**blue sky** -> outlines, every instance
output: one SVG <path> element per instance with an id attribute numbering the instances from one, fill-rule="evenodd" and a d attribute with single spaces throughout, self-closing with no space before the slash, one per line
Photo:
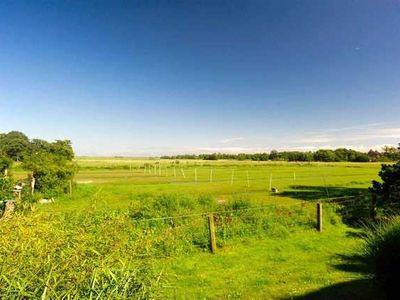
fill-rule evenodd
<path id="1" fill-rule="evenodd" d="M 49 139 L 71 139 L 78 155 L 148 155 L 209 152 L 251 152 L 275 149 L 310 149 L 346 146 L 362 150 L 400 142 L 400 2 L 392 0 L 382 1 L 290 1 L 0 1 L 0 133 L 19 129 L 31 137 Z"/>

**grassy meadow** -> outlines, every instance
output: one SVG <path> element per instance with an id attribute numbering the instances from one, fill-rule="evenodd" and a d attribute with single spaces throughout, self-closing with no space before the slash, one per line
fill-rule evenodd
<path id="1" fill-rule="evenodd" d="M 315 202 L 322 199 L 346 196 L 367 197 L 371 180 L 376 179 L 380 163 L 307 163 L 185 160 L 180 161 L 130 158 L 97 158 L 83 157 L 75 159 L 80 168 L 74 184 L 72 195 L 57 199 L 55 203 L 43 205 L 35 204 L 30 211 L 17 213 L 0 222 L 0 265 L 1 269 L 0 294 L 7 298 L 78 299 L 128 298 L 223 299 L 271 299 L 316 298 L 375 299 L 379 297 L 366 272 L 358 268 L 354 258 L 362 245 L 361 229 L 345 224 L 342 220 L 343 206 L 330 204 L 324 205 L 323 232 L 315 231 Z M 205 215 L 214 211 L 218 251 L 214 256 L 208 252 L 208 229 Z M 15 177 L 22 178 L 26 173 L 17 166 L 13 171 Z M 280 193 L 269 193 L 270 187 L 276 187 Z"/>

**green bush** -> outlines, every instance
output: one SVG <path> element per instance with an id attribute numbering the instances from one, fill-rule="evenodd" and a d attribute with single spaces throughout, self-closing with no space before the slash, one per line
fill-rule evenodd
<path id="1" fill-rule="evenodd" d="M 4 200 L 13 198 L 13 181 L 11 178 L 7 177 L 0 177 L 0 200 Z"/>
<path id="2" fill-rule="evenodd" d="M 25 157 L 25 161 L 22 163 L 24 168 L 31 171 L 36 180 L 35 191 L 40 192 L 43 196 L 48 198 L 68 193 L 70 181 L 73 179 L 77 169 L 76 165 L 65 157 L 50 153 L 42 152 L 38 152 Z"/>
<path id="3" fill-rule="evenodd" d="M 396 296 L 398 292 L 398 279 L 400 276 L 400 216 L 392 219 L 387 223 L 379 225 L 371 230 L 367 239 L 365 250 L 366 258 L 367 258 L 372 269 L 373 274 L 378 281 L 391 298 Z"/>

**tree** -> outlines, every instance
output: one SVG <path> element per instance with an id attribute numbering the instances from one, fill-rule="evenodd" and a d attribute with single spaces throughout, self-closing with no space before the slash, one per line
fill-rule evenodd
<path id="1" fill-rule="evenodd" d="M 74 157 L 74 152 L 71 145 L 71 141 L 69 140 L 56 140 L 56 142 L 50 144 L 50 152 L 56 155 L 61 156 L 68 160 L 72 160 Z"/>
<path id="2" fill-rule="evenodd" d="M 0 137 L 0 154 L 5 155 L 15 161 L 21 161 L 26 153 L 29 152 L 30 144 L 28 137 L 24 134 L 20 132 L 16 131 L 12 131 L 6 134 L 2 134 Z"/>
<path id="3" fill-rule="evenodd" d="M 329 162 L 333 162 L 337 160 L 336 156 L 334 151 L 321 149 L 321 150 L 316 151 L 314 154 L 314 160 L 316 161 Z"/>
<path id="4" fill-rule="evenodd" d="M 383 156 L 387 158 L 387 159 L 391 161 L 395 161 L 400 160 L 400 149 L 392 146 L 387 146 L 383 147 Z"/>
<path id="5" fill-rule="evenodd" d="M 272 160 L 278 160 L 279 158 L 279 152 L 276 150 L 272 150 L 269 155 L 269 159 Z"/>
<path id="6" fill-rule="evenodd" d="M 374 181 L 372 182 L 372 186 L 369 190 L 371 191 L 372 195 L 372 217 L 375 218 L 376 216 L 376 208 L 382 208 L 384 213 L 387 212 L 400 212 L 400 162 L 397 163 L 392 165 L 383 164 L 379 173 L 382 182 Z"/>
<path id="7" fill-rule="evenodd" d="M 369 156 L 370 160 L 375 162 L 380 160 L 382 158 L 382 154 L 378 151 L 376 150 L 372 150 L 372 149 L 366 154 Z"/>

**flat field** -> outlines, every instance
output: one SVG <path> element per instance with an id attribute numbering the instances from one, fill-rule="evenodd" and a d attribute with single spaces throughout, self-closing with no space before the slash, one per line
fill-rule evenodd
<path id="1" fill-rule="evenodd" d="M 247 193 L 251 199 L 260 203 L 291 203 L 295 200 L 310 200 L 362 193 L 371 184 L 371 180 L 376 179 L 380 164 L 376 163 L 298 163 L 276 162 L 226 161 L 180 160 L 176 163 L 171 160 L 115 158 L 78 158 L 77 163 L 81 168 L 76 180 L 80 187 L 86 185 L 97 189 L 97 195 L 101 194 L 102 203 L 108 206 L 122 207 L 129 204 L 131 199 L 141 194 L 183 193 L 194 195 L 211 195 L 221 200 L 226 199 L 237 193 Z M 67 201 L 61 205 L 81 207 L 88 199 L 80 199 L 80 201 Z M 272 186 L 278 188 L 279 193 L 275 195 L 268 192 Z"/>
<path id="2" fill-rule="evenodd" d="M 35 205 L 33 213 L 17 215 L 0 224 L 2 278 L 0 282 L 0 293 L 14 298 L 43 296 L 51 298 L 63 296 L 77 297 L 211 299 L 291 299 L 296 297 L 334 299 L 376 299 L 378 293 L 368 278 L 368 274 L 354 267 L 363 242 L 360 237 L 360 229 L 344 224 L 336 206 L 326 205 L 324 212 L 324 232 L 315 231 L 315 200 L 356 195 L 358 200 L 368 196 L 367 188 L 376 177 L 381 164 L 373 163 L 301 163 L 234 161 L 167 160 L 124 158 L 95 158 L 83 157 L 76 160 L 80 168 L 71 196 L 65 196 L 48 205 Z M 214 256 L 208 252 L 208 228 L 204 213 L 216 211 L 217 252 Z M 16 177 L 22 177 L 25 172 L 17 168 L 13 171 Z M 17 258 L 11 262 L 5 258 L 11 255 Z M 271 187 L 277 188 L 279 193 L 270 193 Z M 135 282 L 133 288 L 126 282 Z"/>

